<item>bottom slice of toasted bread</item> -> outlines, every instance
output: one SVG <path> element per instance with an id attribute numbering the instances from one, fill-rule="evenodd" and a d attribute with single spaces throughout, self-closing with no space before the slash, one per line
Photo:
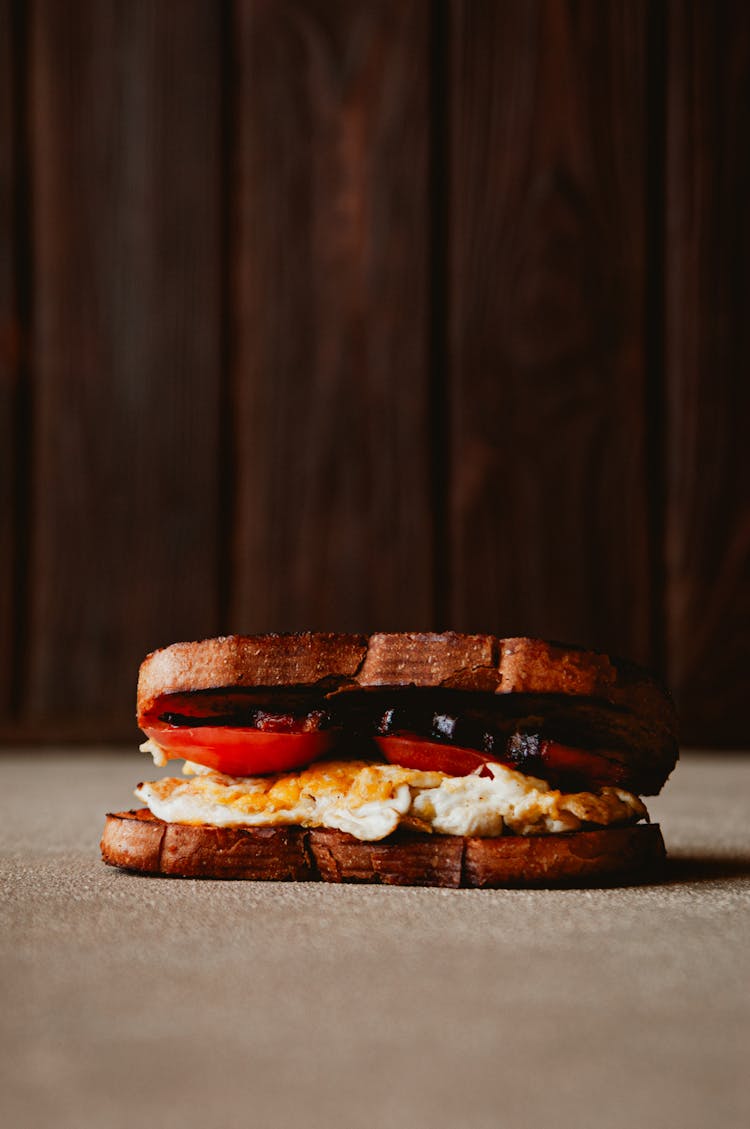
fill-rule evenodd
<path id="1" fill-rule="evenodd" d="M 230 828 L 165 823 L 146 809 L 107 815 L 100 848 L 105 863 L 145 874 L 180 877 L 284 881 L 358 882 L 410 886 L 478 887 L 584 885 L 626 879 L 653 871 L 665 858 L 665 849 L 659 825 L 642 824 L 533 837 L 468 838 L 398 832 L 379 842 L 364 842 L 337 830 L 292 827 Z"/>

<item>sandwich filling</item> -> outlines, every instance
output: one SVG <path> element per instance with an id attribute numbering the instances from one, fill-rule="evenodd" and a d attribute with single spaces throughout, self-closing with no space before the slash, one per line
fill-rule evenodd
<path id="1" fill-rule="evenodd" d="M 140 720 L 158 765 L 174 758 L 189 760 L 230 776 L 251 776 L 300 769 L 320 759 L 341 760 L 365 749 L 393 764 L 418 770 L 437 771 L 456 776 L 468 775 L 488 763 L 504 764 L 527 776 L 544 779 L 553 787 L 570 793 L 610 786 L 633 790 L 628 755 L 622 748 L 610 748 L 603 733 L 577 733 L 557 716 L 552 722 L 537 714 L 508 717 L 497 712 L 499 704 L 508 711 L 509 703 L 494 703 L 494 717 L 488 705 L 461 702 L 462 710 L 435 709 L 434 698 L 413 691 L 394 696 L 399 704 L 383 708 L 381 696 L 368 693 L 348 696 L 343 705 L 302 711 L 240 707 L 233 695 L 231 712 L 223 694 L 218 701 L 205 698 L 196 703 L 181 695 L 180 711 L 164 709 Z"/>
<path id="2" fill-rule="evenodd" d="M 632 823 L 649 817 L 640 798 L 620 788 L 605 786 L 595 792 L 563 792 L 552 788 L 546 781 L 520 773 L 506 765 L 488 762 L 466 776 L 360 760 L 320 761 L 298 771 L 256 776 L 233 776 L 187 761 L 182 769 L 189 779 L 171 777 L 137 786 L 136 794 L 156 816 L 166 822 L 223 827 L 297 826 L 331 828 L 344 831 L 363 841 L 379 841 L 399 829 L 459 836 L 537 835 L 576 831 L 584 827 Z M 141 747 L 159 760 L 162 750 L 151 740 Z"/>
<path id="3" fill-rule="evenodd" d="M 648 819 L 646 809 L 633 790 L 628 757 L 611 716 L 602 717 L 569 696 L 498 695 L 419 687 L 391 688 L 321 695 L 287 687 L 273 693 L 266 689 L 237 687 L 219 691 L 193 692 L 160 696 L 139 721 L 149 739 L 142 747 L 159 766 L 180 757 L 188 779 L 174 777 L 139 785 L 136 794 L 164 822 L 223 827 L 297 826 L 337 829 L 365 841 L 378 841 L 400 829 L 454 836 L 549 835 Z"/>

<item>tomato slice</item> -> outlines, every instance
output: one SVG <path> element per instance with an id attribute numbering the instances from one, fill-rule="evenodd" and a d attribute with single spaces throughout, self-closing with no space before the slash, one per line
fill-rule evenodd
<path id="1" fill-rule="evenodd" d="M 325 755 L 332 747 L 338 735 L 336 730 L 320 730 L 308 732 L 283 732 L 263 731 L 253 728 L 222 726 L 189 727 L 163 725 L 144 728 L 144 733 L 163 749 L 168 759 L 183 758 L 231 776 L 263 775 L 303 767 Z"/>
<path id="2" fill-rule="evenodd" d="M 375 737 L 376 743 L 385 757 L 390 763 L 423 771 L 437 771 L 456 776 L 462 776 L 470 774 L 487 762 L 497 760 L 493 756 L 474 749 L 454 746 L 424 740 L 415 735 L 410 736 Z"/>
<path id="3" fill-rule="evenodd" d="M 550 776 L 564 784 L 597 787 L 608 785 L 617 785 L 620 781 L 621 770 L 617 762 L 609 759 L 604 751 L 586 750 L 569 746 L 550 740 L 541 742 L 540 753 L 545 769 L 549 770 Z"/>
<path id="4" fill-rule="evenodd" d="M 376 742 L 386 759 L 391 763 L 423 771 L 437 771 L 456 776 L 469 775 L 488 762 L 504 764 L 518 772 L 545 777 L 559 786 L 571 783 L 599 787 L 608 783 L 617 783 L 613 778 L 613 766 L 597 752 L 578 749 L 550 740 L 541 741 L 540 760 L 526 764 L 501 758 L 496 755 L 469 748 L 452 746 L 425 740 L 414 734 L 390 737 L 376 737 Z"/>

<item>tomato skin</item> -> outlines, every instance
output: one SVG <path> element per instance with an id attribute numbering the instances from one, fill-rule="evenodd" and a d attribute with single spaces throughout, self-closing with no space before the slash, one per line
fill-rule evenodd
<path id="1" fill-rule="evenodd" d="M 168 759 L 183 758 L 231 776 L 252 776 L 280 772 L 303 767 L 325 755 L 332 747 L 338 735 L 335 730 L 320 730 L 308 732 L 272 732 L 249 728 L 222 726 L 206 726 L 191 728 L 163 724 L 144 728 L 144 732 L 163 750 Z"/>
<path id="2" fill-rule="evenodd" d="M 478 750 L 439 743 L 425 740 L 417 736 L 376 737 L 375 742 L 389 762 L 407 768 L 424 771 L 438 771 L 454 776 L 464 776 L 470 774 L 489 761 L 496 762 L 496 757 Z"/>

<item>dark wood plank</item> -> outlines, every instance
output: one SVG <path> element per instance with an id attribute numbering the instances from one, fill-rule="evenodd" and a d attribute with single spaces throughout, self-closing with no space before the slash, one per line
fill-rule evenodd
<path id="1" fill-rule="evenodd" d="M 240 2 L 235 40 L 239 72 L 236 231 L 234 350 L 237 476 L 234 624 L 244 630 L 317 628 L 351 630 L 427 625 L 432 615 L 431 520 L 427 353 L 429 5 L 399 0 L 324 3 L 286 0 L 273 4 Z"/>
<path id="2" fill-rule="evenodd" d="M 451 6 L 451 241 L 450 413 L 452 421 L 453 622 L 460 628 L 564 638 L 648 660 L 652 647 L 644 325 L 646 262 L 646 6 L 632 3 L 578 4 L 550 0 L 513 4 L 468 0 Z"/>
<path id="3" fill-rule="evenodd" d="M 20 342 L 17 322 L 13 266 L 15 257 L 14 234 L 14 187 L 15 183 L 13 25 L 11 0 L 0 0 L 0 717 L 9 715 L 12 705 L 12 682 L 14 627 L 13 605 L 14 599 L 14 490 L 15 412 Z"/>
<path id="4" fill-rule="evenodd" d="M 670 677 L 678 692 L 684 738 L 691 743 L 748 745 L 746 713 L 750 664 L 750 460 L 744 432 L 750 415 L 750 384 L 746 376 L 750 351 L 750 146 L 750 7 L 738 1 L 669 5 L 666 314 L 669 442 L 667 548 Z"/>
<path id="5" fill-rule="evenodd" d="M 31 43 L 34 212 L 34 427 L 31 658 L 25 717 L 31 727 L 57 720 L 68 734 L 96 730 L 109 736 L 135 731 L 130 721 L 137 664 L 149 648 L 174 639 L 214 633 L 217 625 L 218 391 L 220 373 L 221 145 L 221 7 L 201 0 L 176 3 L 44 0 L 34 5 Z"/>

